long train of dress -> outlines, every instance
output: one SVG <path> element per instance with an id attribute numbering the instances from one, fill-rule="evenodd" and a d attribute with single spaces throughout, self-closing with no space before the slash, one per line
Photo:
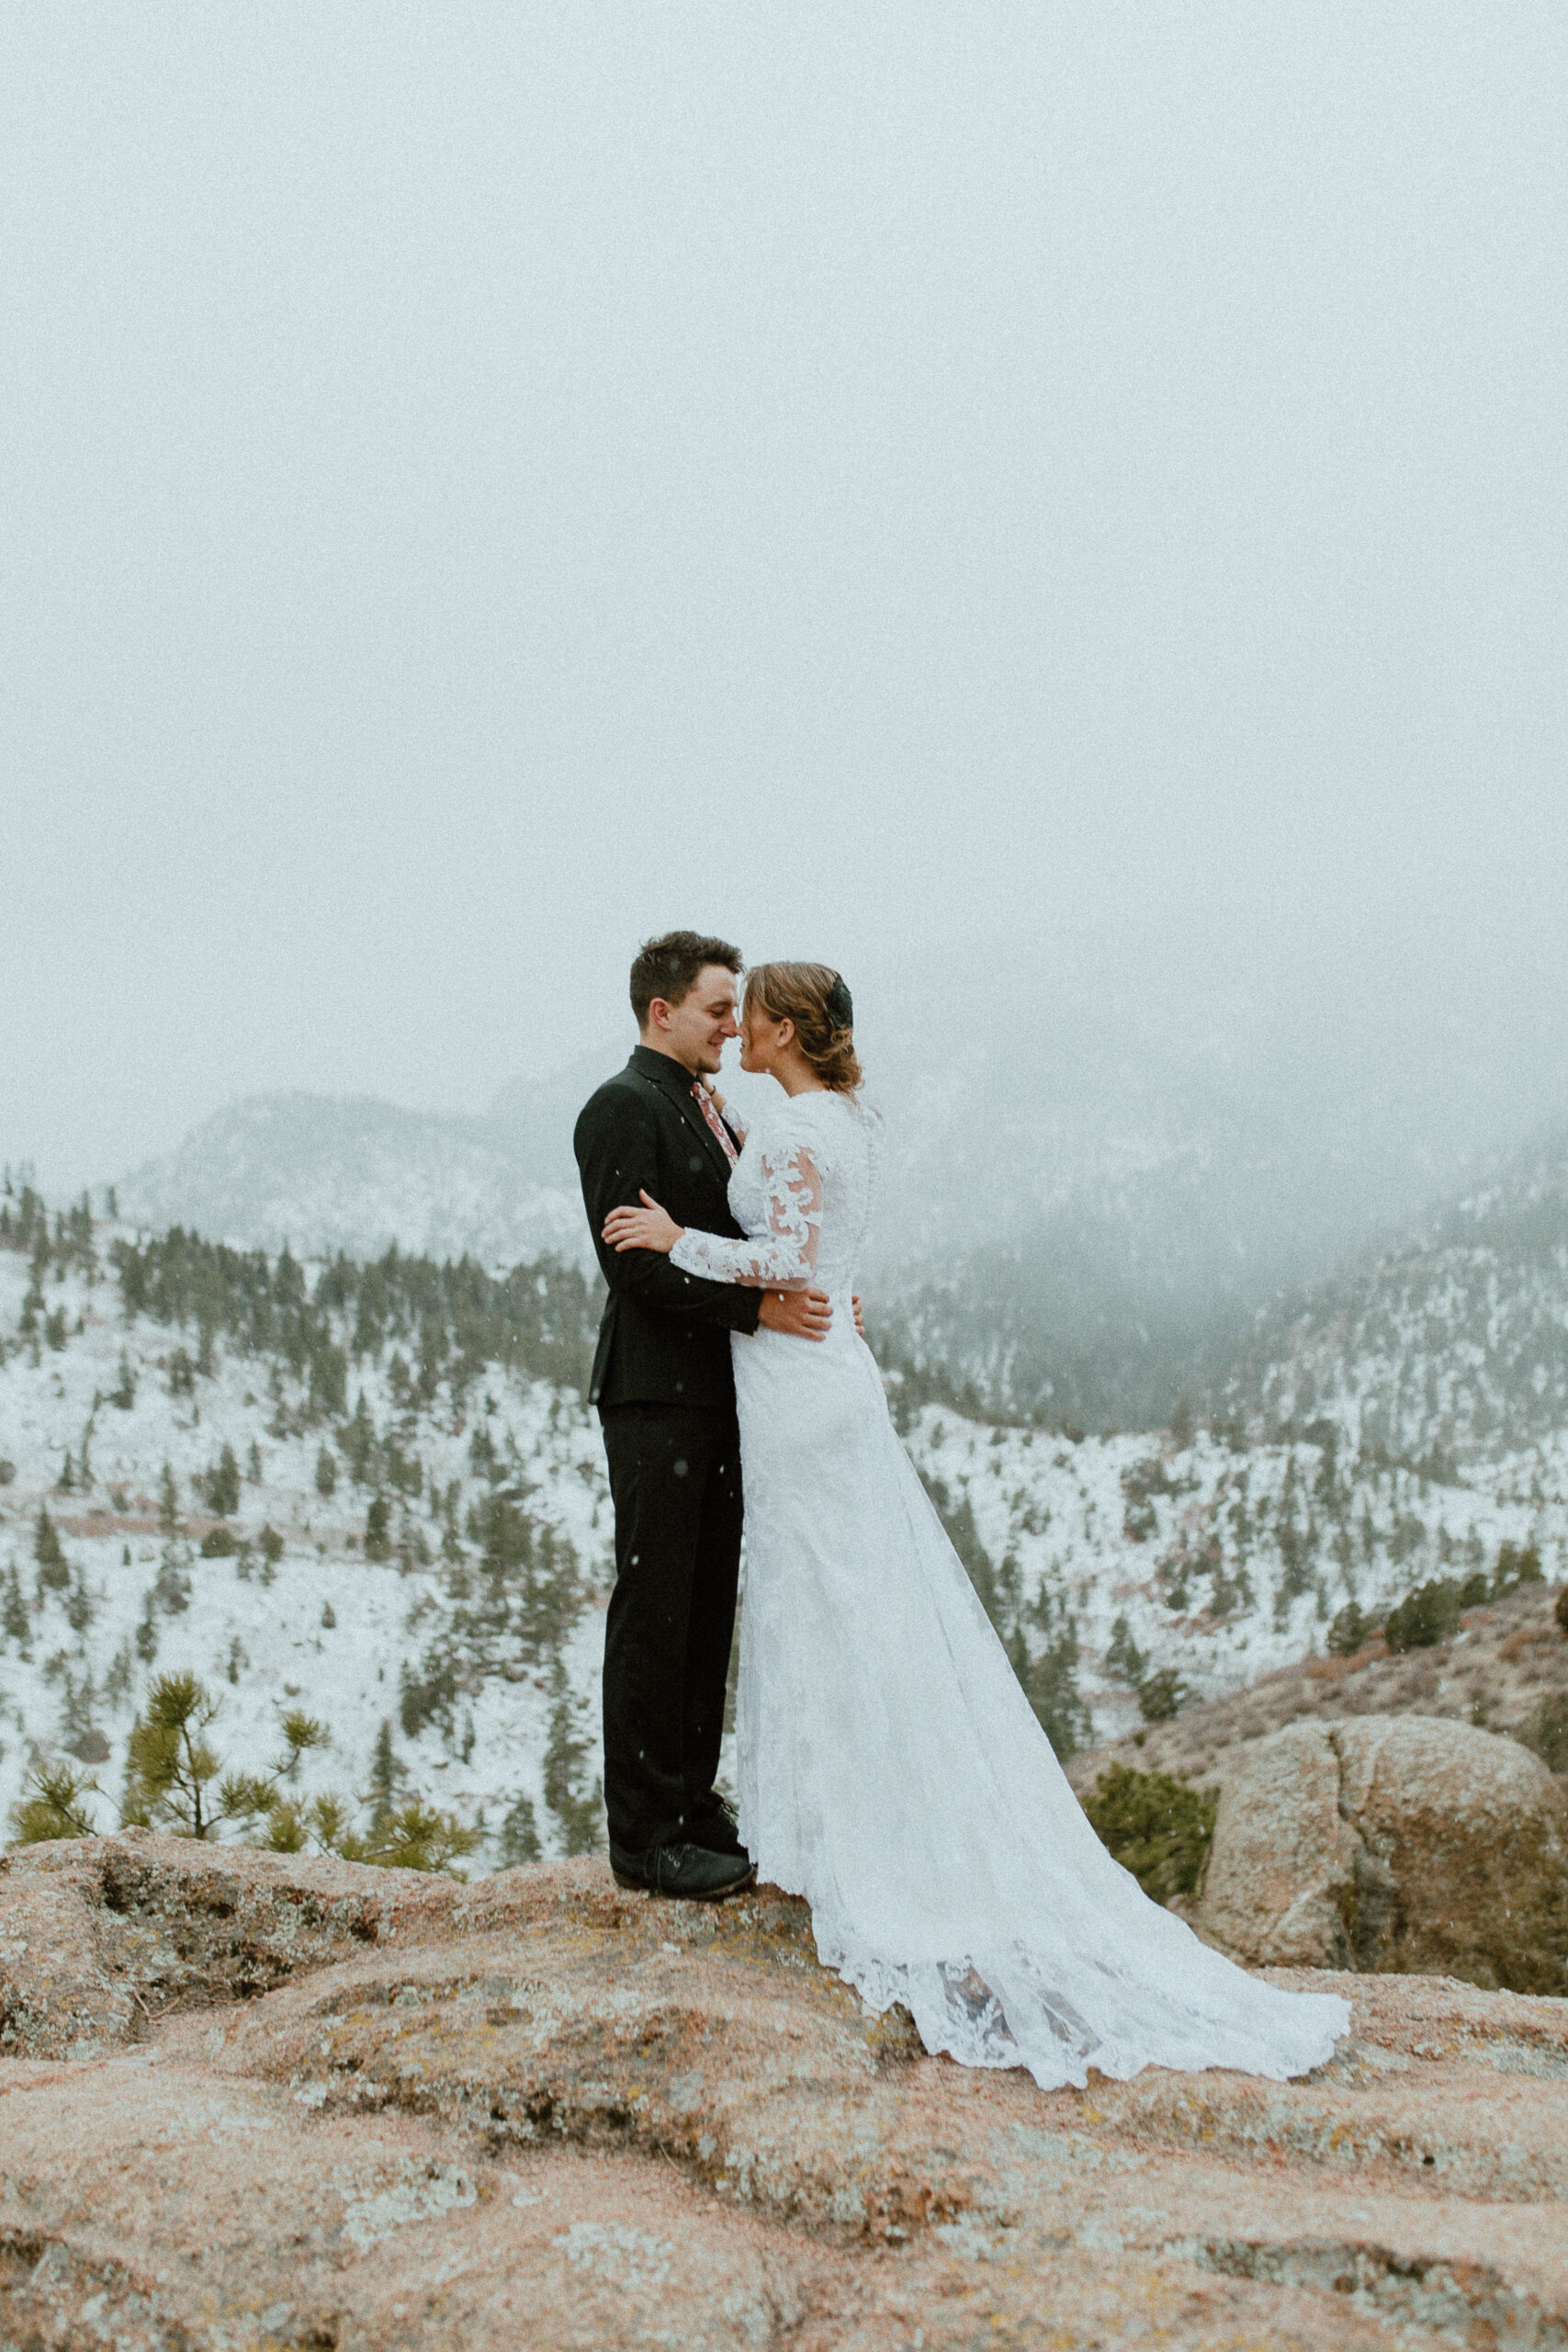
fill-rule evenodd
<path id="1" fill-rule="evenodd" d="M 747 1557 L 738 1710 L 740 1832 L 762 1878 L 808 1900 L 818 1952 L 877 2010 L 905 2003 L 926 2047 L 976 2066 L 1026 2066 L 1043 2087 L 1085 2083 L 1089 2067 L 1123 2078 L 1146 2066 L 1228 2067 L 1281 2080 L 1323 2064 L 1350 2020 L 1343 2000 L 1274 1988 L 1207 1948 L 1108 1854 L 1085 1817 L 895 1429 L 874 1358 L 854 1332 L 850 1300 L 874 1188 L 879 1122 L 852 1096 L 809 1091 L 773 1106 L 747 1137 L 728 1195 L 746 1241 L 686 1232 L 672 1255 L 686 1271 L 728 1281 L 817 1283 L 835 1302 L 832 1334 L 820 1344 L 763 1330 L 733 1340 L 746 1498 Z"/>

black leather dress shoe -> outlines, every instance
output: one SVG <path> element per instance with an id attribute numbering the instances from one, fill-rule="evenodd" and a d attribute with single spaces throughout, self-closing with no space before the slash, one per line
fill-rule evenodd
<path id="1" fill-rule="evenodd" d="M 694 1843 L 681 1843 L 654 1848 L 637 1855 L 611 1844 L 610 1858 L 615 1883 L 622 1888 L 685 1900 L 720 1900 L 741 1892 L 751 1883 L 754 1873 L 749 1857 L 716 1853 Z"/>
<path id="2" fill-rule="evenodd" d="M 711 1852 L 745 1858 L 747 1851 L 739 1837 L 736 1815 L 725 1800 L 715 1794 L 709 1808 L 692 1817 L 690 1831 L 692 1840 Z"/>

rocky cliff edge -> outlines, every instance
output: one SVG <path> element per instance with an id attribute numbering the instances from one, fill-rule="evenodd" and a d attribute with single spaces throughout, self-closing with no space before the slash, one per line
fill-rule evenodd
<path id="1" fill-rule="evenodd" d="M 1021 2074 L 976 2074 L 923 2055 L 898 2013 L 878 2021 L 816 1962 L 804 1905 L 770 1891 L 717 1909 L 622 1896 L 595 1860 L 510 1871 L 467 1888 L 425 1877 L 130 1834 L 21 1849 L 0 1867 L 0 2344 L 36 2352 L 250 2352 L 250 2347 L 739 2346 L 949 2348 L 988 2346 L 1568 2346 L 1568 2001 L 1478 1990 L 1446 1979 L 1272 1970 L 1275 1982 L 1339 1990 L 1354 2004 L 1353 2031 L 1328 2067 L 1295 2085 L 1163 2073 L 1044 2095 Z"/>

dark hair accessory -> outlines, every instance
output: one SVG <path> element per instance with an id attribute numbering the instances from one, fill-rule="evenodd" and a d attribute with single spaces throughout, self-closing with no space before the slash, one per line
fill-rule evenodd
<path id="1" fill-rule="evenodd" d="M 841 975 L 837 975 L 826 998 L 826 1010 L 836 1027 L 852 1028 L 853 1015 L 852 993 Z"/>

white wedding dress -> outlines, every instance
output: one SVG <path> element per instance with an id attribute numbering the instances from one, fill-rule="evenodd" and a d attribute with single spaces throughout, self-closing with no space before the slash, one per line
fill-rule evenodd
<path id="1" fill-rule="evenodd" d="M 1089 2067 L 1124 2078 L 1145 2066 L 1226 2067 L 1282 2080 L 1322 2064 L 1350 2021 L 1344 2000 L 1276 1989 L 1213 1952 L 1112 1860 L 1088 1823 L 891 1421 L 875 1362 L 854 1330 L 851 1297 L 874 1189 L 879 1120 L 852 1096 L 813 1091 L 772 1105 L 747 1136 L 728 1196 L 745 1241 L 686 1231 L 671 1253 L 678 1267 L 712 1279 L 824 1287 L 836 1309 L 829 1338 L 818 1343 L 764 1330 L 733 1339 L 746 1507 L 747 1577 L 741 1628 L 738 1720 L 739 1830 L 761 1880 L 807 1898 L 819 1954 L 878 2011 L 905 2003 L 927 2049 L 977 2066 L 1026 2066 L 1043 2087 L 1085 2084 Z"/>

